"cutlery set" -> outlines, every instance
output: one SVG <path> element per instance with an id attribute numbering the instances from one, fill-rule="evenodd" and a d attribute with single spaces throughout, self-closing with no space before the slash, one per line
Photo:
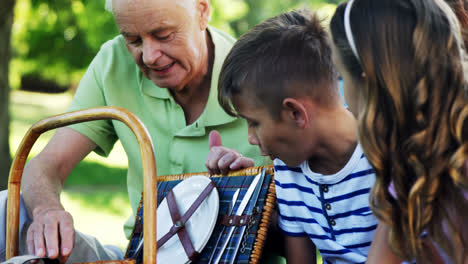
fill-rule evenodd
<path id="1" fill-rule="evenodd" d="M 235 213 L 235 216 L 241 216 L 245 213 L 246 215 L 250 215 L 255 207 L 257 200 L 261 190 L 265 176 L 265 169 L 263 169 L 261 173 L 260 173 L 254 178 Z M 224 225 L 221 231 L 216 244 L 211 254 L 210 259 L 208 263 L 218 264 L 219 263 L 226 248 L 229 243 L 236 226 L 231 226 L 227 227 L 227 236 L 222 245 L 221 248 L 217 254 L 215 254 L 222 236 L 224 232 L 226 227 Z M 246 223 L 239 228 L 239 238 L 236 242 L 234 246 L 234 254 L 231 259 L 229 263 L 232 264 L 234 263 L 240 245 L 246 229 Z M 228 213 L 228 215 L 232 215 L 232 212 L 236 203 L 238 197 L 238 193 L 240 189 L 238 189 L 233 196 Z"/>

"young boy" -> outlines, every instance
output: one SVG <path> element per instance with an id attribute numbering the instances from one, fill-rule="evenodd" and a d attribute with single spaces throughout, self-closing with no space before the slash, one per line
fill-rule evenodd
<path id="1" fill-rule="evenodd" d="M 368 197 L 370 189 L 374 183 L 375 176 L 357 141 L 357 124 L 353 114 L 345 108 L 339 92 L 337 74 L 332 63 L 329 36 L 317 17 L 306 11 L 292 11 L 267 20 L 252 29 L 238 40 L 227 57 L 222 68 L 218 86 L 220 103 L 229 114 L 244 117 L 249 123 L 248 137 L 250 143 L 258 146 L 263 154 L 274 160 L 276 190 L 279 212 L 278 224 L 286 236 L 286 255 L 288 263 L 315 263 L 315 245 L 319 250 L 325 263 L 364 263 L 378 222 L 369 207 Z M 219 135 L 214 132 L 210 145 L 211 150 L 206 162 L 207 168 L 213 172 L 242 167 L 253 164 L 233 150 L 222 147 L 219 142 Z"/>

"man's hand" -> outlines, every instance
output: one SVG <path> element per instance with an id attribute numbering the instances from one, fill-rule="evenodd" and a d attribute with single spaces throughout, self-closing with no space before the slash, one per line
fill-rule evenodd
<path id="1" fill-rule="evenodd" d="M 209 133 L 209 144 L 210 150 L 207 157 L 205 164 L 210 174 L 225 174 L 232 170 L 237 170 L 249 167 L 254 166 L 254 162 L 253 159 L 247 158 L 242 156 L 238 151 L 222 146 L 221 137 L 218 131 L 214 130 Z"/>
<path id="2" fill-rule="evenodd" d="M 40 154 L 30 160 L 26 165 L 24 169 L 22 181 L 22 194 L 29 213 L 32 217 L 32 221 L 27 233 L 27 245 L 29 253 L 41 257 L 47 257 L 65 262 L 73 249 L 74 243 L 75 233 L 72 216 L 66 212 L 60 202 L 60 193 L 68 176 L 75 166 L 90 152 L 96 147 L 95 143 L 85 136 L 77 132 L 70 128 L 67 127 L 58 129 L 52 138 Z"/>
<path id="3" fill-rule="evenodd" d="M 61 208 L 54 209 L 36 210 L 33 213 L 33 221 L 28 230 L 27 235 L 27 245 L 29 253 L 41 257 L 47 257 L 51 259 L 59 259 L 61 263 L 65 263 L 67 259 L 72 251 L 74 244 L 75 233 L 74 229 L 72 216 L 67 212 Z"/>

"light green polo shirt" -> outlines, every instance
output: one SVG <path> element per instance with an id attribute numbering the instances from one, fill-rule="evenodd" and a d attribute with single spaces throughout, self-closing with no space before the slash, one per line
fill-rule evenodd
<path id="1" fill-rule="evenodd" d="M 232 37 L 210 26 L 209 30 L 215 47 L 215 55 L 210 92 L 206 108 L 199 118 L 192 124 L 187 126 L 183 110 L 174 100 L 166 88 L 157 87 L 154 83 L 143 75 L 133 60 L 125 45 L 123 37 L 119 36 L 105 43 L 90 65 L 80 83 L 71 105 L 69 111 L 98 106 L 116 106 L 125 108 L 132 112 L 142 120 L 151 135 L 154 146 L 158 175 L 167 175 L 206 171 L 205 162 L 209 149 L 208 137 L 210 130 L 217 129 L 221 134 L 223 145 L 237 150 L 245 156 L 253 158 L 256 166 L 268 163 L 266 159 L 260 156 L 258 147 L 249 145 L 247 135 L 247 125 L 244 120 L 227 115 L 218 104 L 217 97 L 218 76 L 224 59 L 235 41 Z M 105 156 L 109 154 L 116 140 L 120 139 L 128 157 L 128 169 L 127 180 L 129 199 L 135 215 L 141 197 L 142 187 L 142 167 L 139 147 L 136 138 L 129 128 L 119 121 L 106 120 L 83 123 L 71 126 L 75 130 L 86 136 L 98 145 L 96 152 Z M 125 233 L 129 238 L 134 222 L 134 216 L 131 216 L 125 225 Z"/>

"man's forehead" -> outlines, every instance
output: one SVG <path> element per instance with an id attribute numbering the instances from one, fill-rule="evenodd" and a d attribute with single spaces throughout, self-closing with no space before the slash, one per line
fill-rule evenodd
<path id="1" fill-rule="evenodd" d="M 128 6 L 137 5 L 142 5 L 150 7 L 151 6 L 165 6 L 169 4 L 174 4 L 184 8 L 192 7 L 199 0 L 173 0 L 169 1 L 165 0 L 106 0 L 106 9 L 113 11 L 114 11 L 117 6 L 120 5 Z"/>

